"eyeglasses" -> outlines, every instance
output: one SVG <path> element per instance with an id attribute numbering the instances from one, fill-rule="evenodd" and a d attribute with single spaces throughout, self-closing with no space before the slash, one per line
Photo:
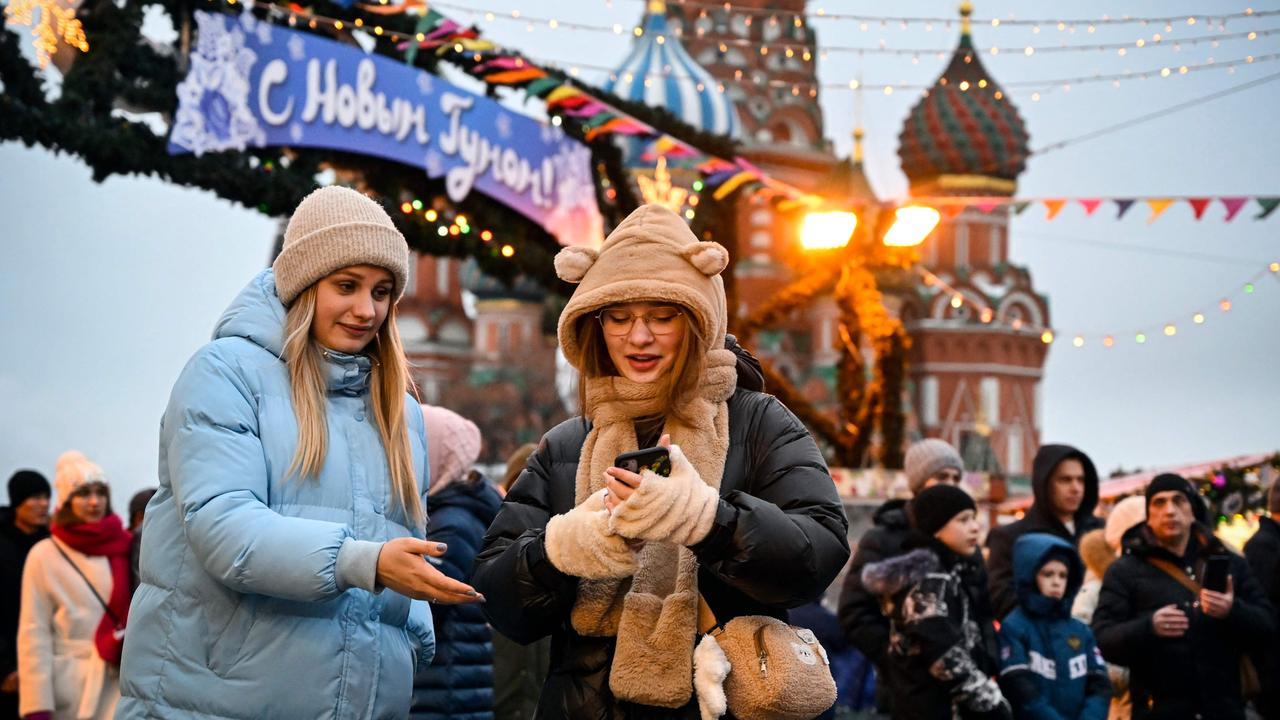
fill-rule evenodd
<path id="1" fill-rule="evenodd" d="M 659 308 L 643 314 L 636 314 L 616 309 L 600 311 L 596 316 L 606 335 L 614 337 L 622 337 L 630 334 L 637 319 L 643 322 L 650 333 L 656 336 L 672 334 L 676 330 L 683 312 L 676 308 Z"/>

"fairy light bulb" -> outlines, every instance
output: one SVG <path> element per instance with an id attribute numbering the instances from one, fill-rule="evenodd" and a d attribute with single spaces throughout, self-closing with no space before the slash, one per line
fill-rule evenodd
<path id="1" fill-rule="evenodd" d="M 1073 338 L 1073 343 L 1074 347 L 1079 348 L 1083 347 L 1085 343 L 1085 337 L 1078 335 Z"/>
<path id="2" fill-rule="evenodd" d="M 1054 333 L 1050 330 L 1045 330 L 1041 336 L 1041 340 L 1045 345 L 1051 344 L 1054 340 Z"/>
<path id="3" fill-rule="evenodd" d="M 506 258 L 510 258 L 514 256 L 515 252 L 515 248 L 511 244 L 507 244 L 502 246 L 501 251 L 502 256 Z"/>
<path id="4" fill-rule="evenodd" d="M 1164 334 L 1169 337 L 1173 337 L 1177 334 L 1177 330 L 1176 326 L 1172 324 L 1169 324 L 1164 327 Z"/>
<path id="5" fill-rule="evenodd" d="M 1139 344 L 1145 344 L 1147 340 L 1147 336 L 1143 333 L 1138 333 L 1135 337 L 1135 341 Z"/>
<path id="6" fill-rule="evenodd" d="M 438 217 L 438 212 L 434 209 L 428 209 L 424 214 L 425 219 L 430 222 L 435 222 Z"/>
<path id="7" fill-rule="evenodd" d="M 1232 307 L 1231 301 L 1227 299 L 1223 299 L 1219 304 L 1220 309 L 1224 312 L 1230 311 Z"/>
<path id="8" fill-rule="evenodd" d="M 1113 336 L 1108 335 L 1103 338 L 1103 343 L 1104 347 L 1110 348 L 1114 346 L 1115 341 Z"/>
<path id="9" fill-rule="evenodd" d="M 1205 316 L 1201 313 L 1196 313 L 1193 317 L 1193 321 L 1197 324 L 1203 324 L 1205 321 Z"/>

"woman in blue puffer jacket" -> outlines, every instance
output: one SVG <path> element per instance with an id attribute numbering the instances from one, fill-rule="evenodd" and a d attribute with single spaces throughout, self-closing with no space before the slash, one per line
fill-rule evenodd
<path id="1" fill-rule="evenodd" d="M 403 718 L 408 711 L 415 665 L 429 662 L 436 648 L 427 600 L 444 604 L 480 600 L 471 588 L 438 572 L 421 555 L 443 555 L 444 548 L 425 540 L 426 453 L 422 412 L 407 394 L 410 376 L 395 325 L 394 305 L 404 290 L 409 260 L 406 242 L 379 205 L 353 190 L 329 186 L 310 194 L 293 213 L 275 266 L 255 277 L 220 319 L 211 342 L 194 354 L 175 385 L 160 428 L 160 488 L 147 507 L 138 589 L 131 606 L 121 672 L 122 696 L 116 718 Z"/>

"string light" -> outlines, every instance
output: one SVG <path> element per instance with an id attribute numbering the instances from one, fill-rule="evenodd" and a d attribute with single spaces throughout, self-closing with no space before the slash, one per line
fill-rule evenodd
<path id="1" fill-rule="evenodd" d="M 1177 334 L 1177 327 L 1173 324 L 1169 324 L 1164 327 L 1164 334 L 1167 336 L 1172 337 Z"/>
<path id="2" fill-rule="evenodd" d="M 501 247 L 501 255 L 506 258 L 512 258 L 515 254 L 515 249 L 511 244 L 506 244 Z"/>
<path id="3" fill-rule="evenodd" d="M 1045 330 L 1041 335 L 1041 341 L 1047 345 L 1051 344 L 1054 340 L 1054 333 L 1050 330 Z"/>

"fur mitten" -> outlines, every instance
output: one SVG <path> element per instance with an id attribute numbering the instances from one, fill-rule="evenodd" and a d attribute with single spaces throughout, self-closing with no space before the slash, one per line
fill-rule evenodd
<path id="1" fill-rule="evenodd" d="M 684 546 L 691 546 L 703 540 L 711 530 L 719 502 L 719 494 L 716 489 L 706 484 L 677 445 L 669 447 L 672 471 L 669 477 L 663 477 L 648 470 L 643 472 L 641 485 L 622 503 L 614 507 L 609 526 L 620 535 L 629 538 L 669 542 Z"/>
<path id="2" fill-rule="evenodd" d="M 723 650 L 711 634 L 706 634 L 698 644 L 694 656 L 694 685 L 700 710 L 701 720 L 716 720 L 727 712 L 727 700 L 724 688 L 724 683 L 732 667 Z"/>
<path id="3" fill-rule="evenodd" d="M 633 575 L 637 567 L 636 557 L 625 540 L 610 529 L 608 512 L 604 507 L 602 490 L 590 496 L 587 501 L 568 512 L 551 518 L 545 530 L 545 541 L 548 559 L 560 571 L 573 576 L 586 579 L 625 578 Z"/>

